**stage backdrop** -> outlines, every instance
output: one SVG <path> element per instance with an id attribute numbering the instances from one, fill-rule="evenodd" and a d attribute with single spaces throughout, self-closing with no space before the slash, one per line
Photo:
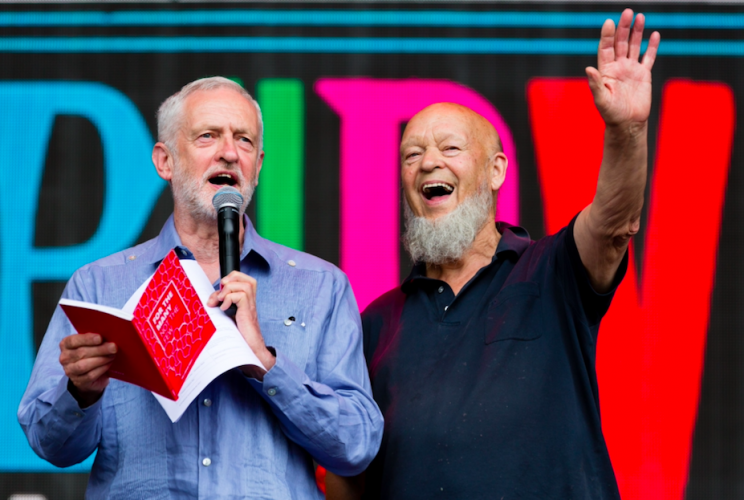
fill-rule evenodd
<path id="1" fill-rule="evenodd" d="M 501 135 L 509 162 L 508 176 L 499 199 L 498 218 L 525 226 L 534 239 L 555 232 L 592 199 L 601 153 L 603 128 L 584 78 L 584 67 L 596 64 L 597 37 L 605 18 L 618 19 L 621 6 L 616 4 L 383 4 L 330 4 L 198 5 L 150 4 L 6 5 L 0 13 L 0 376 L 0 499 L 31 492 L 53 499 L 81 498 L 91 460 L 66 470 L 57 469 L 34 456 L 15 417 L 41 339 L 67 279 L 78 266 L 155 236 L 173 207 L 166 184 L 156 176 L 150 160 L 158 104 L 184 84 L 201 76 L 222 75 L 239 81 L 258 98 L 264 112 L 266 159 L 250 214 L 262 236 L 328 259 L 347 272 L 361 308 L 405 277 L 411 266 L 399 242 L 401 216 L 397 145 L 403 124 L 416 112 L 432 102 L 453 101 L 472 107 L 492 122 Z M 744 9 L 719 5 L 664 4 L 646 4 L 647 27 L 663 33 L 654 77 L 649 156 L 650 173 L 642 229 L 631 245 L 631 265 L 602 327 L 597 352 L 603 426 L 624 500 L 744 498 L 744 264 L 741 259 L 744 224 L 744 138 L 736 125 L 737 106 L 744 96 Z"/>

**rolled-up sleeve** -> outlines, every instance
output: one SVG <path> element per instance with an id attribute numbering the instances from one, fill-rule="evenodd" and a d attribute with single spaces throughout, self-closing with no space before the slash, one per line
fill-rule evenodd
<path id="1" fill-rule="evenodd" d="M 368 373 L 362 350 L 361 324 L 355 299 L 345 276 L 339 272 L 335 280 L 331 306 L 325 316 L 322 335 L 317 358 L 317 380 L 313 380 L 281 351 L 276 350 L 276 364 L 263 376 L 263 381 L 249 379 L 250 383 L 268 403 L 279 420 L 286 435 L 310 453 L 319 464 L 334 473 L 346 476 L 361 473 L 376 455 L 382 438 L 383 420 L 380 410 L 372 398 Z"/>

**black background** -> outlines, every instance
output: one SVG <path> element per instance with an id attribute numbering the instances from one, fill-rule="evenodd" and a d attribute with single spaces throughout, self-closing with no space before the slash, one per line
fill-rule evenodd
<path id="1" fill-rule="evenodd" d="M 122 91 L 136 104 L 155 137 L 155 111 L 160 103 L 184 84 L 202 76 L 217 75 L 240 78 L 252 93 L 258 80 L 266 78 L 299 78 L 304 82 L 306 108 L 305 145 L 305 250 L 338 265 L 338 212 L 339 118 L 313 91 L 314 81 L 323 76 L 370 76 L 378 78 L 439 78 L 457 81 L 478 91 L 493 103 L 511 128 L 515 140 L 520 171 L 521 222 L 535 239 L 544 234 L 541 204 L 526 97 L 526 85 L 530 78 L 584 76 L 584 67 L 597 64 L 594 56 L 302 54 L 2 54 L 0 80 L 45 80 L 98 81 Z M 744 224 L 742 132 L 736 131 L 723 220 L 702 387 L 687 494 L 687 499 L 744 498 L 744 389 L 742 373 L 744 311 L 742 298 L 744 271 L 739 250 Z M 55 124 L 48 151 L 36 228 L 36 246 L 63 246 L 86 241 L 95 231 L 103 204 L 103 152 L 96 128 L 82 117 L 59 116 Z M 112 35 L 279 36 L 577 38 L 597 39 L 599 26 L 594 29 L 541 29 L 417 28 L 413 19 L 411 27 L 389 28 L 263 27 L 93 28 L 0 28 L 0 36 L 108 36 Z M 672 77 L 725 82 L 734 90 L 738 107 L 744 87 L 744 60 L 731 57 L 665 57 L 662 52 L 654 69 L 654 106 L 652 110 L 649 165 L 653 168 L 655 134 L 662 84 Z M 49 499 L 82 498 L 86 481 L 86 474 L 0 473 L 0 500 L 21 492 L 43 493 Z M 620 11 L 619 4 L 428 4 L 385 4 L 384 9 L 599 11 Z M 287 5 L 283 4 L 230 4 L 115 4 L 115 10 L 250 8 L 379 9 L 381 5 L 353 4 Z M 38 345 L 64 285 L 56 282 L 34 284 L 34 337 Z M 665 30 L 663 39 L 742 39 L 742 33 L 734 30 Z M 154 237 L 173 208 L 169 191 L 165 190 L 138 241 Z M 652 12 L 744 12 L 744 8 L 662 3 L 639 6 Z M 113 10 L 112 4 L 83 4 L 75 6 L 5 5 L 3 10 Z M 689 251 L 685 241 L 695 235 L 680 235 L 681 251 Z M 576 155 L 581 155 L 580 141 L 568 148 Z M 636 238 L 636 245 L 643 245 L 643 233 Z M 6 165 L 2 175 L 12 175 Z M 401 274 L 407 274 L 407 265 L 402 265 Z"/>

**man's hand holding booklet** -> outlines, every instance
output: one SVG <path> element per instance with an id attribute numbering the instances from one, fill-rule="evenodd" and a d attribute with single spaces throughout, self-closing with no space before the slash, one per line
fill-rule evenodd
<path id="1" fill-rule="evenodd" d="M 60 304 L 78 333 L 98 333 L 107 341 L 117 345 L 117 354 L 109 370 L 110 376 L 142 387 L 152 392 L 173 422 L 177 421 L 188 406 L 207 385 L 221 374 L 235 367 L 249 365 L 264 367 L 242 337 L 233 320 L 217 307 L 206 307 L 207 300 L 214 290 L 206 275 L 195 260 L 180 260 L 172 250 L 153 274 L 133 295 L 121 310 L 105 306 L 62 298 Z"/>

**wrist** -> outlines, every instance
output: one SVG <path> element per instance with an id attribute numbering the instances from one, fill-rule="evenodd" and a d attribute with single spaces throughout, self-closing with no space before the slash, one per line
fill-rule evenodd
<path id="1" fill-rule="evenodd" d="M 72 381 L 68 379 L 67 389 L 77 402 L 81 409 L 85 409 L 93 405 L 99 400 L 103 393 L 103 391 L 98 392 L 94 391 L 84 391 L 77 387 Z"/>
<path id="2" fill-rule="evenodd" d="M 613 123 L 606 123 L 606 139 L 613 139 L 619 142 L 625 142 L 634 141 L 640 139 L 645 139 L 647 135 L 648 123 L 647 121 L 638 122 L 630 121 L 631 122 Z"/>
<path id="3" fill-rule="evenodd" d="M 261 351 L 261 354 L 257 356 L 268 372 L 275 365 L 276 361 L 276 355 L 275 350 L 271 347 L 267 347 L 265 345 Z"/>

